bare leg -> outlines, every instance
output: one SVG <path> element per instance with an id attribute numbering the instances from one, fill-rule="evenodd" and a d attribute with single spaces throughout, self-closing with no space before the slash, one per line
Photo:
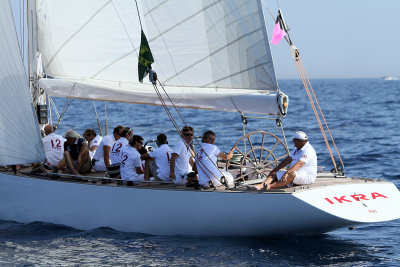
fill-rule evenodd
<path id="1" fill-rule="evenodd" d="M 80 170 L 83 165 L 88 161 L 89 157 L 89 150 L 87 147 L 85 150 L 84 148 L 81 152 L 80 158 L 78 158 L 78 165 L 76 169 L 78 175 L 80 172 Z"/>
<path id="2" fill-rule="evenodd" d="M 61 169 L 65 172 L 66 163 L 65 161 L 65 157 L 63 157 L 63 159 L 58 163 L 56 167 L 58 168 L 56 169 Z"/>
<path id="3" fill-rule="evenodd" d="M 287 173 L 284 174 L 281 180 L 278 180 L 268 185 L 267 190 L 273 189 L 275 188 L 279 188 L 287 185 L 291 183 L 292 183 L 296 176 L 296 174 L 292 172 L 292 173 L 289 174 Z"/>
<path id="4" fill-rule="evenodd" d="M 80 175 L 79 174 L 74 167 L 70 153 L 67 151 L 65 151 L 64 154 L 65 161 L 67 166 L 71 171 L 72 169 L 72 173 L 76 175 Z"/>
<path id="5" fill-rule="evenodd" d="M 144 180 L 148 181 L 150 178 L 150 168 L 149 163 L 150 165 L 150 159 L 146 159 L 145 162 L 144 176 Z"/>
<path id="6" fill-rule="evenodd" d="M 254 185 L 255 189 L 259 190 L 268 189 L 268 185 L 269 185 L 276 180 L 276 175 L 272 176 L 268 176 L 266 180 L 263 181 L 265 182 L 255 185 L 255 187 Z"/>

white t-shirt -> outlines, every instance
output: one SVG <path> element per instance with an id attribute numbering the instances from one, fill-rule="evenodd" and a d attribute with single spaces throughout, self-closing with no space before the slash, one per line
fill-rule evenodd
<path id="1" fill-rule="evenodd" d="M 221 171 L 217 167 L 217 155 L 221 152 L 218 147 L 212 144 L 207 143 L 203 143 L 200 145 L 200 149 L 196 155 L 196 164 L 198 172 L 199 184 L 202 185 L 207 185 L 211 178 L 214 185 L 217 186 L 223 185 L 219 181 L 222 176 Z"/>
<path id="2" fill-rule="evenodd" d="M 170 160 L 172 152 L 172 149 L 166 144 L 162 144 L 162 145 L 153 151 L 149 152 L 149 156 L 154 159 L 157 167 L 157 175 L 160 179 L 165 181 L 169 181 L 170 167 Z"/>
<path id="3" fill-rule="evenodd" d="M 300 160 L 304 162 L 305 163 L 299 170 L 299 171 L 303 171 L 315 176 L 317 175 L 317 157 L 316 153 L 314 149 L 308 141 L 299 151 L 296 147 L 293 151 L 290 156 L 292 158 L 292 162 L 291 163 L 290 168 Z"/>
<path id="4" fill-rule="evenodd" d="M 175 161 L 175 174 L 177 179 L 179 179 L 186 174 L 191 171 L 190 165 L 189 162 L 190 158 L 192 155 L 189 147 L 183 139 L 181 139 L 175 146 L 173 150 L 173 153 L 180 155 L 179 156 Z"/>
<path id="5" fill-rule="evenodd" d="M 140 176 L 136 171 L 136 167 L 142 167 L 141 159 L 140 158 L 140 154 L 136 149 L 131 146 L 127 146 L 122 152 L 120 170 L 122 180 L 131 181 L 138 181 L 140 180 L 139 176 Z"/>
<path id="6" fill-rule="evenodd" d="M 97 161 L 104 162 L 104 146 L 108 146 L 111 148 L 115 142 L 114 134 L 110 134 L 102 138 L 102 139 L 96 150 L 95 154 L 93 158 Z"/>
<path id="7" fill-rule="evenodd" d="M 102 138 L 100 135 L 96 135 L 96 137 L 90 141 L 89 148 L 89 154 L 91 159 L 93 158 L 95 153 L 97 149 L 97 147 L 94 151 L 90 151 L 90 149 L 94 146 L 99 146 L 100 142 L 101 142 Z"/>
<path id="8" fill-rule="evenodd" d="M 56 133 L 52 133 L 42 138 L 47 162 L 53 166 L 55 166 L 62 160 L 64 151 L 64 145 L 65 139 L 60 135 L 54 134 Z"/>
<path id="9" fill-rule="evenodd" d="M 121 162 L 121 158 L 122 152 L 128 145 L 129 147 L 129 142 L 125 137 L 121 137 L 119 140 L 114 143 L 111 149 L 110 154 L 110 159 L 113 165 L 114 164 L 118 164 Z"/>

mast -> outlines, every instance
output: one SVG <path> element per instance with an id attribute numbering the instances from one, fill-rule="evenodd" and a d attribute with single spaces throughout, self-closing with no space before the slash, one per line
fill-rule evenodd
<path id="1" fill-rule="evenodd" d="M 36 7 L 36 0 L 27 0 L 26 3 L 27 8 L 26 12 L 27 20 L 27 36 L 28 34 L 27 42 L 28 54 L 27 61 L 29 82 L 29 86 L 32 97 L 32 101 L 38 118 L 40 129 L 43 129 L 48 122 L 46 99 L 46 95 L 44 90 L 40 86 L 38 81 L 41 77 L 43 73 L 42 68 L 41 55 L 38 50 L 37 28 Z"/>

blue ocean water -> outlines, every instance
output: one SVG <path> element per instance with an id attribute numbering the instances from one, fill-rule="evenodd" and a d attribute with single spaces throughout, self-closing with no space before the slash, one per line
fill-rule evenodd
<path id="1" fill-rule="evenodd" d="M 361 226 L 351 231 L 342 229 L 318 236 L 304 236 L 267 239 L 196 237 L 173 236 L 156 236 L 137 233 L 125 233 L 106 228 L 83 231 L 64 226 L 38 222 L 24 224 L 8 221 L 0 221 L 0 265 L 46 266 L 67 265 L 93 265 L 104 266 L 127 265 L 150 266 L 184 265 L 199 266 L 231 265 L 242 266 L 291 265 L 381 266 L 400 266 L 400 220 L 395 221 Z M 311 81 L 344 163 L 347 176 L 356 176 L 387 179 L 400 187 L 399 151 L 400 137 L 400 123 L 398 119 L 400 112 L 400 81 L 385 81 L 378 79 L 332 79 Z M 332 164 L 316 120 L 301 82 L 297 80 L 281 80 L 280 89 L 290 96 L 288 115 L 282 120 L 290 149 L 292 147 L 291 138 L 295 131 L 302 130 L 306 132 L 318 155 L 319 164 L 330 170 Z M 166 133 L 172 145 L 179 139 L 162 107 L 117 103 L 107 103 L 108 133 L 118 124 L 134 128 L 135 134 L 141 135 L 147 140 L 154 139 L 158 133 Z M 227 152 L 243 133 L 240 114 L 197 110 L 179 109 L 187 123 L 195 128 L 195 136 L 209 129 L 217 133 L 216 144 Z M 74 100 L 62 119 L 57 131 L 61 135 L 71 128 L 82 134 L 85 128 L 98 128 L 92 102 L 87 100 Z M 260 130 L 272 132 L 282 138 L 282 133 L 273 120 L 250 119 L 245 132 Z M 104 135 L 104 102 L 96 103 Z M 66 99 L 55 99 L 59 112 L 63 109 Z M 243 227 L 252 227 L 244 221 Z"/>

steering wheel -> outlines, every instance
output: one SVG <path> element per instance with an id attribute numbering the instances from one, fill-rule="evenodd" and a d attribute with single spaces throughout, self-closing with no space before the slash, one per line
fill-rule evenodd
<path id="1" fill-rule="evenodd" d="M 289 156 L 289 151 L 286 145 L 282 141 L 282 140 L 272 133 L 261 131 L 254 131 L 240 138 L 234 145 L 232 149 L 234 152 L 234 157 L 226 163 L 226 170 L 236 170 L 237 174 L 233 175 L 235 181 L 240 181 L 266 178 L 270 170 L 274 168 L 279 164 L 281 160 Z"/>

